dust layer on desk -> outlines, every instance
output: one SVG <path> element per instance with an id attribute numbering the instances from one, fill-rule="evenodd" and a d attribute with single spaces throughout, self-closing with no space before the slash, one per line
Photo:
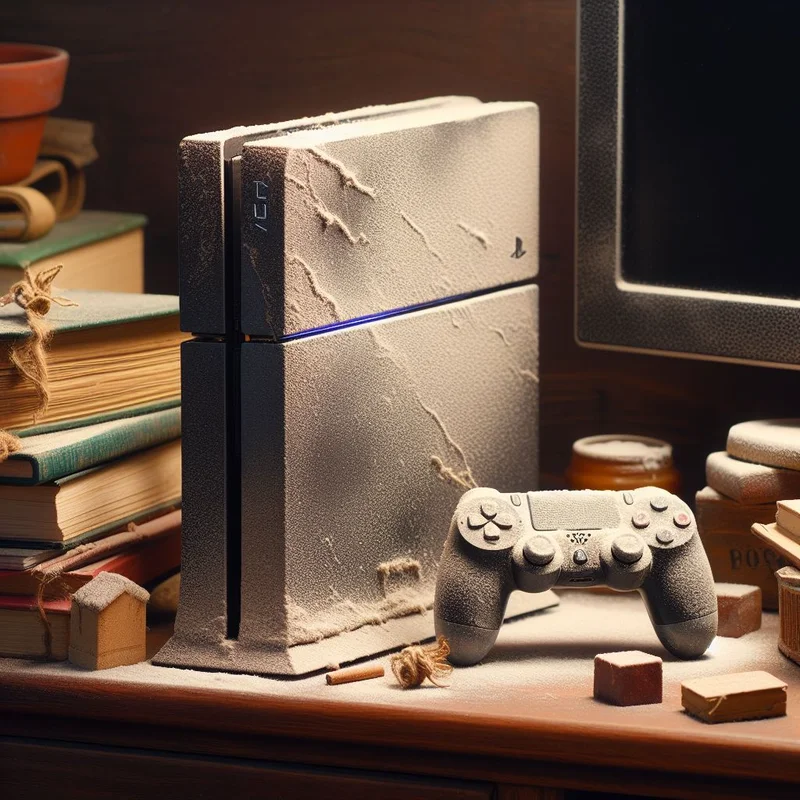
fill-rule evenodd
<path id="1" fill-rule="evenodd" d="M 396 683 L 389 667 L 389 655 L 382 659 L 387 668 L 385 678 L 331 687 L 320 673 L 299 681 L 151 666 L 149 662 L 88 673 L 67 663 L 31 663 L 0 659 L 0 673 L 25 667 L 44 675 L 82 677 L 94 681 L 111 681 L 304 698 L 424 708 L 440 704 L 457 705 L 478 713 L 482 707 L 496 714 L 505 695 L 513 694 L 514 702 L 507 710 L 509 716 L 555 717 L 577 721 L 596 702 L 592 700 L 593 660 L 598 653 L 638 649 L 663 658 L 664 704 L 613 709 L 621 724 L 643 722 L 654 716 L 680 712 L 680 683 L 686 679 L 750 670 L 765 670 L 785 680 L 799 668 L 777 651 L 778 615 L 765 612 L 761 629 L 738 639 L 717 637 L 703 658 L 692 661 L 679 661 L 660 646 L 640 597 L 636 593 L 612 594 L 567 590 L 561 592 L 561 606 L 503 625 L 496 646 L 479 666 L 455 669 L 447 689 L 431 687 L 403 691 Z"/>

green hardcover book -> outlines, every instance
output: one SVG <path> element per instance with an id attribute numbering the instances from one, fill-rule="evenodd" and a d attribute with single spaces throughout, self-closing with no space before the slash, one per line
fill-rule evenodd
<path id="1" fill-rule="evenodd" d="M 178 407 L 152 413 L 61 431 L 30 436 L 22 438 L 22 449 L 0 464 L 0 484 L 34 485 L 59 479 L 115 459 L 180 437 L 181 415 Z"/>
<path id="2" fill-rule="evenodd" d="M 47 235 L 32 242 L 20 243 L 0 243 L 0 295 L 4 294 L 10 285 L 21 278 L 24 268 L 44 269 L 57 265 L 64 266 L 58 282 L 62 288 L 142 293 L 144 280 L 144 242 L 143 229 L 148 219 L 140 214 L 93 211 L 83 211 L 73 219 L 57 223 Z"/>
<path id="3" fill-rule="evenodd" d="M 103 422 L 180 405 L 180 342 L 189 337 L 179 331 L 178 298 L 174 296 L 64 290 L 58 287 L 52 293 L 65 295 L 79 305 L 64 307 L 54 304 L 47 316 L 53 333 L 47 352 L 50 401 L 46 413 L 33 417 L 39 405 L 35 385 L 21 375 L 10 360 L 11 350 L 30 334 L 24 311 L 13 303 L 0 309 L 0 427 L 24 436 Z"/>
<path id="4" fill-rule="evenodd" d="M 179 440 L 174 440 L 52 482 L 31 486 L 0 485 L 0 507 L 5 508 L 0 518 L 0 546 L 30 549 L 34 547 L 62 549 L 116 530 L 130 521 L 157 514 L 170 507 L 177 507 L 181 500 L 181 445 Z"/>

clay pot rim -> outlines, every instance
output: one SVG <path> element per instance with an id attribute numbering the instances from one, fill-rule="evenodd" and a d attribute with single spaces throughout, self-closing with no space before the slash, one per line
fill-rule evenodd
<path id="1" fill-rule="evenodd" d="M 593 450 L 592 445 L 615 441 L 643 444 L 653 448 L 653 452 L 649 454 L 649 458 L 658 460 L 666 465 L 672 461 L 672 446 L 667 442 L 653 437 L 641 436 L 629 434 L 603 434 L 583 438 L 573 442 L 573 453 L 588 459 L 640 465 L 644 460 L 643 454 L 611 454 Z"/>
<path id="2" fill-rule="evenodd" d="M 68 60 L 69 55 L 66 50 L 54 46 L 33 44 L 21 42 L 0 42 L 0 72 L 24 70 L 30 66 L 37 66 L 46 61 L 55 61 Z M 9 61 L 2 61 L 3 53 L 8 49 L 19 50 L 35 57 Z"/>

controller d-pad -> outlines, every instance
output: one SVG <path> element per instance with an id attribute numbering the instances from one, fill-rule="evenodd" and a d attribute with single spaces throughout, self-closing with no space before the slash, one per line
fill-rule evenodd
<path id="1" fill-rule="evenodd" d="M 510 548 L 516 542 L 521 530 L 521 524 L 517 515 L 513 513 L 512 506 L 502 501 L 482 501 L 465 509 L 458 517 L 458 525 L 461 535 L 471 544 L 481 549 L 500 550 Z"/>
<path id="2" fill-rule="evenodd" d="M 510 513 L 499 513 L 492 521 L 494 525 L 495 525 L 503 530 L 510 530 L 513 526 L 514 520 Z"/>
<path id="3" fill-rule="evenodd" d="M 467 516 L 467 524 L 470 529 L 475 530 L 479 530 L 486 525 L 488 520 L 484 517 L 482 515 L 473 513 Z"/>

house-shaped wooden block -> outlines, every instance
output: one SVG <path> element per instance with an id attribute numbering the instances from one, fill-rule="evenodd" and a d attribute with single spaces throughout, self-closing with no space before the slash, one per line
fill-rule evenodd
<path id="1" fill-rule="evenodd" d="M 146 605 L 149 598 L 149 593 L 125 577 L 114 573 L 102 572 L 76 592 L 72 599 L 70 630 L 69 660 L 78 666 L 95 670 L 142 662 L 146 657 Z"/>

